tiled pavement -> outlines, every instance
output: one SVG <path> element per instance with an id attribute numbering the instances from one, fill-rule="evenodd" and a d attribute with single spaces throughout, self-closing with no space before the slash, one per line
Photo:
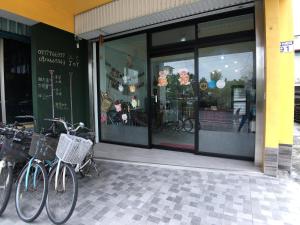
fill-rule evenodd
<path id="1" fill-rule="evenodd" d="M 300 124 L 296 123 L 295 122 L 294 129 L 294 141 L 293 150 L 292 157 L 293 155 L 292 162 L 292 170 L 291 177 L 295 180 L 300 183 Z"/>
<path id="2" fill-rule="evenodd" d="M 300 224 L 300 185 L 292 180 L 284 178 L 273 178 L 260 175 L 250 175 L 227 172 L 202 170 L 197 171 L 173 169 L 111 162 L 101 162 L 100 166 L 102 173 L 97 179 L 87 178 L 81 179 L 79 183 L 79 198 L 75 213 L 67 224 L 72 225 L 148 225 L 156 224 L 190 225 L 225 225 L 229 224 L 252 225 L 296 225 Z M 0 221 L 0 225 L 22 225 L 15 212 L 13 200 L 11 200 L 9 207 Z M 51 224 L 44 211 L 34 224 L 42 225 Z"/>

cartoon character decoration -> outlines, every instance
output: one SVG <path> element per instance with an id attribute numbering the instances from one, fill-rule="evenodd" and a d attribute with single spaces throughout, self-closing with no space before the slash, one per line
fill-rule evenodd
<path id="1" fill-rule="evenodd" d="M 179 72 L 179 79 L 178 79 L 180 83 L 180 85 L 185 85 L 183 86 L 190 85 L 190 78 L 188 73 L 188 69 L 184 68 L 185 69 L 180 69 Z"/>
<path id="2" fill-rule="evenodd" d="M 117 99 L 114 103 L 114 105 L 116 112 L 121 112 L 122 110 L 121 102 L 118 100 Z"/>
<path id="3" fill-rule="evenodd" d="M 136 96 L 132 96 L 131 103 L 131 104 L 134 110 L 138 105 L 138 101 Z"/>
<path id="4" fill-rule="evenodd" d="M 168 85 L 167 76 L 167 75 L 166 71 L 160 71 L 159 73 L 158 82 L 158 86 L 160 87 L 164 87 Z"/>

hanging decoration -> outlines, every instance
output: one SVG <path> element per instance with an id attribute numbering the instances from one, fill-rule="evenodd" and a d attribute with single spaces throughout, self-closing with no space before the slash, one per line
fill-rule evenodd
<path id="1" fill-rule="evenodd" d="M 117 99 L 114 103 L 114 105 L 116 112 L 121 112 L 122 110 L 121 102 L 118 100 Z"/>
<path id="2" fill-rule="evenodd" d="M 180 83 L 180 85 L 185 85 L 183 86 L 190 85 L 190 78 L 188 73 L 188 69 L 184 68 L 182 69 L 181 69 L 177 72 L 179 72 L 179 79 L 178 79 Z"/>
<path id="3" fill-rule="evenodd" d="M 134 85 L 129 85 L 129 90 L 131 93 L 135 93 L 136 91 L 136 86 Z"/>
<path id="4" fill-rule="evenodd" d="M 134 109 L 138 106 L 138 101 L 136 96 L 133 96 L 131 100 L 131 104 Z"/>
<path id="5" fill-rule="evenodd" d="M 124 123 L 127 123 L 128 122 L 128 118 L 127 114 L 123 113 L 125 114 L 121 114 L 123 115 L 121 116 Z"/>
<path id="6" fill-rule="evenodd" d="M 122 84 L 120 83 L 118 87 L 118 90 L 121 92 L 125 91 L 124 90 L 124 88 Z"/>
<path id="7" fill-rule="evenodd" d="M 122 78 L 125 85 L 126 83 L 127 85 L 128 78 L 127 73 L 127 69 L 128 68 L 124 67 L 124 74 Z"/>

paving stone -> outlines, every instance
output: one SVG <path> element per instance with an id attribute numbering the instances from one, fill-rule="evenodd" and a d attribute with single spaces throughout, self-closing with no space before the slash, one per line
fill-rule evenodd
<path id="1" fill-rule="evenodd" d="M 253 224 L 274 225 L 278 224 L 287 225 L 297 225 L 300 220 L 300 210 L 299 183 L 286 177 L 273 178 L 268 176 L 258 175 L 233 174 L 229 172 L 211 171 L 198 171 L 180 170 L 107 162 L 102 162 L 98 165 L 102 172 L 100 177 L 95 178 L 87 177 L 79 180 L 79 192 L 77 206 L 72 216 L 66 225 L 81 225 L 85 224 L 94 225 L 168 225 L 224 225 L 228 224 L 247 225 Z M 15 211 L 13 192 L 8 208 L 0 219 L 0 225 L 26 225 L 19 220 Z M 35 223 L 39 225 L 51 225 L 44 210 Z"/>

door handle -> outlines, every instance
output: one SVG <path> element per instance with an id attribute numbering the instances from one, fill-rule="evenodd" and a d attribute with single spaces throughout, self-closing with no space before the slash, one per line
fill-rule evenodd
<path id="1" fill-rule="evenodd" d="M 154 100 L 156 104 L 158 101 L 158 96 L 156 95 L 154 95 Z"/>

